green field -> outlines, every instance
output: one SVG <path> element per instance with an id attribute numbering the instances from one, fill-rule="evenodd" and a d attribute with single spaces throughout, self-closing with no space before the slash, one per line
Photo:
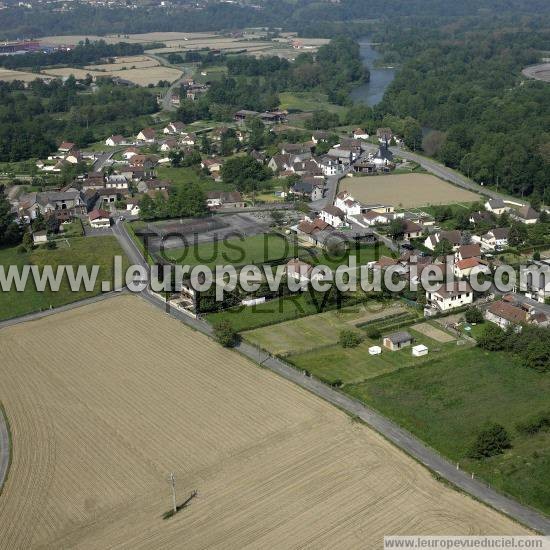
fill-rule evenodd
<path id="1" fill-rule="evenodd" d="M 329 311 L 320 314 L 256 329 L 243 334 L 244 338 L 275 355 L 285 355 L 301 353 L 323 346 L 334 344 L 338 341 L 340 331 L 347 329 L 354 329 L 361 333 L 357 325 L 404 311 L 405 307 L 396 302 L 382 303 L 372 301 L 366 304 L 359 304 L 341 309 Z"/>
<path id="2" fill-rule="evenodd" d="M 246 331 L 312 315 L 337 308 L 334 302 L 323 303 L 323 298 L 318 296 L 313 300 L 308 292 L 271 300 L 265 303 L 249 307 L 237 307 L 207 315 L 207 321 L 213 324 L 225 319 L 230 322 L 236 332 Z"/>
<path id="3" fill-rule="evenodd" d="M 281 260 L 292 257 L 297 253 L 302 253 L 301 249 L 296 249 L 285 237 L 275 234 L 261 234 L 241 239 L 237 238 L 203 243 L 191 247 L 168 250 L 164 252 L 166 259 L 178 263 L 192 266 L 197 265 L 205 265 L 212 268 L 218 265 L 232 265 L 239 266 L 251 264 L 259 264 Z"/>
<path id="4" fill-rule="evenodd" d="M 280 108 L 291 111 L 301 111 L 308 112 L 322 110 L 337 112 L 341 112 L 344 107 L 330 103 L 327 95 L 316 91 L 312 91 L 310 92 L 283 92 L 279 94 L 280 100 Z"/>
<path id="5" fill-rule="evenodd" d="M 307 352 L 290 355 L 287 360 L 299 368 L 307 370 L 317 377 L 330 383 L 340 381 L 343 385 L 354 384 L 401 369 L 423 364 L 434 360 L 438 360 L 448 355 L 458 353 L 456 342 L 441 344 L 409 328 L 405 328 L 414 338 L 414 345 L 423 344 L 429 348 L 429 355 L 421 357 L 413 357 L 411 346 L 395 352 L 382 348 L 382 354 L 377 356 L 369 356 L 368 347 L 376 345 L 381 346 L 382 337 L 376 340 L 367 338 L 356 348 L 346 349 L 337 344 L 321 347 Z M 393 330 L 383 331 L 383 334 L 394 332 Z"/>
<path id="6" fill-rule="evenodd" d="M 235 190 L 234 186 L 226 184 L 222 182 L 217 182 L 210 178 L 199 173 L 193 167 L 181 167 L 159 166 L 157 169 L 157 175 L 159 179 L 164 179 L 169 181 L 176 185 L 183 185 L 191 183 L 197 184 L 204 192 L 213 191 L 233 191 Z"/>
<path id="7" fill-rule="evenodd" d="M 520 435 L 515 428 L 517 423 L 549 409 L 550 376 L 523 368 L 511 354 L 486 352 L 478 348 L 461 349 L 415 368 L 404 369 L 354 385 L 346 386 L 345 391 L 377 409 L 453 460 L 459 461 L 463 469 L 474 472 L 485 479 L 495 487 L 511 495 L 550 514 L 550 432 L 546 431 L 533 436 Z M 465 457 L 479 430 L 488 422 L 501 423 L 511 436 L 513 447 L 502 455 L 479 461 Z"/>
<path id="8" fill-rule="evenodd" d="M 93 291 L 88 292 L 83 288 L 75 293 L 70 290 L 66 275 L 62 281 L 59 292 L 53 292 L 47 289 L 43 292 L 38 292 L 33 283 L 29 282 L 23 292 L 19 292 L 13 289 L 8 292 L 0 291 L 0 320 L 3 320 L 63 305 L 96 295 L 101 293 L 101 281 L 105 280 L 112 281 L 113 275 L 113 256 L 118 255 L 124 255 L 115 238 L 111 236 L 103 237 L 81 238 L 68 239 L 70 246 L 61 241 L 58 249 L 50 250 L 42 248 L 36 249 L 29 253 L 19 253 L 16 248 L 7 248 L 0 250 L 0 266 L 7 270 L 11 264 L 21 267 L 26 264 L 36 265 L 40 268 L 46 265 L 51 265 L 53 269 L 60 265 L 84 265 L 89 266 L 96 265 L 100 266 L 98 277 Z"/>

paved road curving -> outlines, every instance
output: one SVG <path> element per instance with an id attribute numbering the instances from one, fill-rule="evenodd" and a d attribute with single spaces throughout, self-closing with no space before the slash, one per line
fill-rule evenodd
<path id="1" fill-rule="evenodd" d="M 0 493 L 5 481 L 9 470 L 11 449 L 10 448 L 10 440 L 9 431 L 7 423 L 7 418 L 5 417 L 5 413 L 2 407 L 0 407 Z"/>
<path id="2" fill-rule="evenodd" d="M 500 511 L 523 524 L 543 534 L 550 535 L 550 519 L 510 498 L 503 495 L 461 470 L 457 470 L 455 465 L 428 447 L 413 435 L 382 415 L 345 394 L 313 378 L 306 377 L 298 370 L 242 341 L 236 349 L 245 356 L 349 413 L 358 417 L 393 443 L 399 448 L 466 493 Z M 211 337 L 213 328 L 202 320 L 192 318 L 173 308 L 168 308 L 165 302 L 147 289 L 140 295 L 146 300 L 192 328 Z M 138 248 L 121 223 L 114 227 L 115 235 L 132 262 L 148 267 Z"/>

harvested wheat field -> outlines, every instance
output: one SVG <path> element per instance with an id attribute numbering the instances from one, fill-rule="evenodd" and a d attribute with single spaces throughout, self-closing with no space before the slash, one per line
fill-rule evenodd
<path id="1" fill-rule="evenodd" d="M 48 79 L 41 75 L 36 73 L 20 71 L 6 69 L 0 68 L 0 81 L 12 81 L 19 80 L 25 82 L 31 82 L 37 79 Z M 53 80 L 52 76 L 48 80 Z"/>
<path id="2" fill-rule="evenodd" d="M 119 77 L 132 82 L 140 86 L 146 86 L 149 84 L 157 84 L 160 80 L 175 81 L 182 75 L 182 72 L 173 68 L 162 66 L 152 66 L 141 68 L 123 70 L 118 68 L 116 64 L 112 64 L 110 69 L 98 70 L 97 71 L 85 69 L 66 67 L 68 68 L 53 68 L 42 71 L 49 76 L 64 77 L 72 75 L 78 79 L 84 79 L 89 74 L 95 77 Z M 100 67 L 107 67 L 103 65 Z"/>
<path id="3" fill-rule="evenodd" d="M 449 204 L 463 202 L 475 202 L 481 199 L 479 195 L 446 182 L 430 174 L 404 174 L 347 178 L 340 183 L 340 189 L 349 191 L 355 199 L 366 204 L 382 203 L 404 208 L 410 208 L 430 205 Z"/>
<path id="4" fill-rule="evenodd" d="M 14 444 L 12 466 L 0 502 L 0 548 L 186 548 L 379 548 L 384 534 L 421 534 L 524 533 L 524 529 L 501 515 L 437 482 L 427 471 L 370 430 L 328 404 L 189 329 L 135 296 L 122 296 L 1 331 L 0 395 L 11 424 Z M 168 521 L 160 517 L 171 506 L 167 475 L 175 472 L 180 503 L 195 489 L 199 492 L 190 506 Z"/>

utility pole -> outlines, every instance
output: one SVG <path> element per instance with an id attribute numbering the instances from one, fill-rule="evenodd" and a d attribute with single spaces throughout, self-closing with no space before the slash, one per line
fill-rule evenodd
<path id="1" fill-rule="evenodd" d="M 173 510 L 175 514 L 177 512 L 176 497 L 176 489 L 175 484 L 176 486 L 176 480 L 173 472 L 171 472 L 169 482 L 171 486 L 173 505 Z"/>

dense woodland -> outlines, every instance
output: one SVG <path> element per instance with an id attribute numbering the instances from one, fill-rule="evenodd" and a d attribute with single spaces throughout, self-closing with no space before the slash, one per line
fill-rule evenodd
<path id="1" fill-rule="evenodd" d="M 433 26 L 436 18 L 444 22 L 449 22 L 459 17 L 470 17 L 487 18 L 490 12 L 509 17 L 512 22 L 522 15 L 536 15 L 549 14 L 550 6 L 546 0 L 468 0 L 452 3 L 447 0 L 397 0 L 390 2 L 379 0 L 342 0 L 338 3 L 315 0 L 258 0 L 253 3 L 261 9 L 211 0 L 206 7 L 197 8 L 191 2 L 180 2 L 165 8 L 158 6 L 141 6 L 139 10 L 117 7 L 105 7 L 76 4 L 62 14 L 39 5 L 30 9 L 20 6 L 13 6 L 3 10 L 0 20 L 0 38 L 34 37 L 61 34 L 110 34 L 141 33 L 157 31 L 176 31 L 195 32 L 265 26 L 298 31 L 305 35 L 330 37 L 341 34 L 358 36 L 393 23 L 411 21 L 424 27 Z"/>
<path id="2" fill-rule="evenodd" d="M 154 94 L 144 88 L 129 88 L 113 86 L 108 80 L 100 82 L 96 92 L 84 94 L 74 78 L 69 78 L 63 83 L 57 79 L 48 84 L 38 80 L 32 82 L 27 90 L 20 82 L 8 83 L 0 81 L 0 161 L 12 162 L 35 157 L 42 158 L 56 150 L 60 141 L 69 140 L 83 147 L 112 133 L 125 133 L 130 129 L 135 130 L 135 117 L 155 112 L 158 108 Z"/>
<path id="3" fill-rule="evenodd" d="M 484 34 L 478 32 L 454 39 L 440 37 L 416 41 L 422 45 L 408 60 L 405 52 L 410 52 L 410 35 L 401 43 L 394 41 L 394 48 L 403 50 L 405 62 L 377 110 L 385 115 L 394 115 L 398 120 L 385 119 L 394 125 L 405 122 L 416 131 L 416 148 L 423 147 L 425 151 L 476 180 L 516 195 L 532 197 L 536 202 L 550 197 L 544 194 L 550 178 L 550 86 L 546 83 L 524 80 L 521 75 L 522 68 L 539 60 L 541 50 L 550 50 L 550 32 L 513 32 Z M 422 144 L 418 132 L 420 127 L 424 128 Z"/>
<path id="4" fill-rule="evenodd" d="M 139 55 L 144 52 L 143 45 L 126 43 L 108 44 L 103 40 L 92 42 L 88 40 L 76 46 L 70 50 L 60 50 L 50 53 L 44 53 L 40 52 L 17 55 L 0 56 L 0 66 L 9 69 L 15 69 L 28 68 L 37 70 L 45 66 L 60 65 L 81 66 L 98 62 L 101 60 L 119 56 Z"/>

